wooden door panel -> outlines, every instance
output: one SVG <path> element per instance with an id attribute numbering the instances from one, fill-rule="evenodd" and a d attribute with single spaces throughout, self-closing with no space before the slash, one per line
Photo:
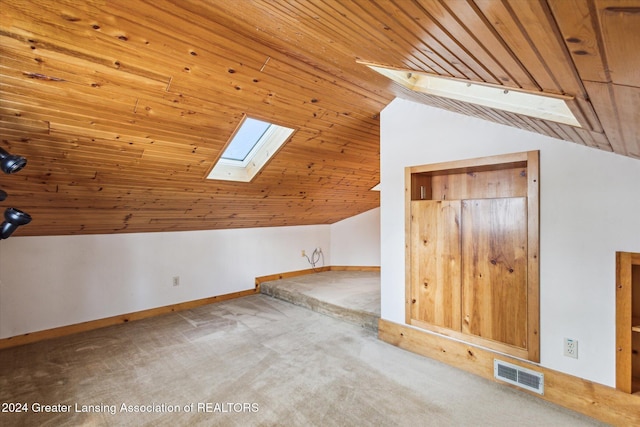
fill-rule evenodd
<path id="1" fill-rule="evenodd" d="M 527 199 L 523 197 L 466 200 L 462 202 L 462 229 L 461 233 L 463 265 L 462 270 L 462 332 L 501 342 L 522 348 L 527 348 Z"/>
<path id="2" fill-rule="evenodd" d="M 412 297 L 411 318 L 458 331 L 461 329 L 461 276 L 460 221 L 461 201 L 413 201 L 411 205 L 411 288 Z"/>

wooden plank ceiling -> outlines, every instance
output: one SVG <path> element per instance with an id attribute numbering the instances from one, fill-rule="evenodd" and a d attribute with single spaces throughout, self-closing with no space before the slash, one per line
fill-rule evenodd
<path id="1" fill-rule="evenodd" d="M 14 206 L 35 218 L 15 235 L 54 235 L 208 229 L 331 223 L 378 206 L 379 194 L 369 189 L 379 182 L 379 112 L 396 96 L 640 159 L 640 0 L 209 0 L 94 0 L 2 0 L 0 34 L 0 147 L 28 158 L 28 167 L 14 175 L 0 175 L 0 187 L 10 194 L 1 207 Z M 575 96 L 585 128 L 576 128 L 407 91 L 362 65 L 356 60 L 518 88 Z M 252 183 L 212 181 L 204 179 L 244 114 L 297 129 L 292 138 Z"/>

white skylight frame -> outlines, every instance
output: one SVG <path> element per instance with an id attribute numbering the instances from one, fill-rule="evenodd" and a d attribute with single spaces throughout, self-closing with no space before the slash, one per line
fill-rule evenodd
<path id="1" fill-rule="evenodd" d="M 206 179 L 246 182 L 250 182 L 263 168 L 267 163 L 291 137 L 295 129 L 289 128 L 271 123 L 269 127 L 264 133 L 242 161 L 224 158 L 225 151 L 231 143 L 233 139 L 248 118 L 249 117 L 245 116 L 227 144 L 222 154 L 208 175 Z"/>
<path id="2" fill-rule="evenodd" d="M 459 79 L 439 76 L 422 72 L 389 68 L 367 63 L 363 63 L 372 69 L 409 89 L 419 92 L 484 106 L 536 118 L 562 123 L 576 127 L 583 127 L 570 108 L 569 104 L 574 98 L 569 96 L 535 92 L 504 87 L 498 85 L 486 84 Z"/>

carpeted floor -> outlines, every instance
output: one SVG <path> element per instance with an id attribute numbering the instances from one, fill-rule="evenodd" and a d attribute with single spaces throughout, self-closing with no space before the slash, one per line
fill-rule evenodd
<path id="1" fill-rule="evenodd" d="M 328 271 L 265 282 L 261 284 L 261 293 L 343 320 L 377 331 L 380 314 L 380 273 L 364 271 Z"/>
<path id="2" fill-rule="evenodd" d="M 381 342 L 372 331 L 263 295 L 257 295 L 145 320 L 20 347 L 0 351 L 0 403 L 26 404 L 27 413 L 0 412 L 0 426 L 75 426 L 79 425 L 156 426 L 474 426 L 594 426 L 603 424 L 513 389 L 485 380 Z M 53 405 L 49 409 L 69 408 L 71 413 L 35 413 L 45 407 L 37 405 Z"/>

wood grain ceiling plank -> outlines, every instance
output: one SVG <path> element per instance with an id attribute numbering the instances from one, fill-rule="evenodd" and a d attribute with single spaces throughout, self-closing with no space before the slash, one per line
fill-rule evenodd
<path id="1" fill-rule="evenodd" d="M 266 200 L 275 206 L 282 200 L 326 198 L 334 190 L 330 188 L 320 191 L 310 183 L 305 187 L 294 186 L 286 187 L 286 183 L 268 191 L 245 191 L 247 186 L 228 185 L 224 182 L 214 182 L 192 188 L 194 189 L 167 184 L 149 191 L 149 186 L 129 186 L 125 184 L 116 186 L 103 186 L 99 183 L 94 183 L 81 186 L 67 184 L 56 184 L 46 187 L 48 191 L 43 191 L 42 187 L 33 185 L 29 188 L 13 188 L 16 193 L 55 193 L 55 199 L 49 201 L 65 203 L 74 199 L 77 206 L 90 206 L 104 202 L 110 205 L 116 203 L 121 207 L 131 202 L 131 207 L 150 204 L 164 203 L 169 205 L 170 210 L 181 209 L 186 205 L 191 206 L 204 206 L 214 202 L 223 204 L 225 208 L 232 209 L 234 202 L 255 203 Z M 355 188 L 345 193 L 345 198 L 376 198 L 372 195 Z M 330 201 L 335 198 L 329 197 Z"/>
<path id="2" fill-rule="evenodd" d="M 99 139 L 104 140 L 117 141 L 121 141 L 126 144 L 134 145 L 147 149 L 152 145 L 158 144 L 167 146 L 174 150 L 181 150 L 185 152 L 191 152 L 194 147 L 189 144 L 177 143 L 170 141 L 164 141 L 147 136 L 143 134 L 137 135 L 133 132 L 122 134 L 115 129 L 109 126 L 102 126 L 98 124 L 90 128 L 83 126 L 79 126 L 72 122 L 68 123 L 61 121 L 56 121 L 51 123 L 51 130 L 52 134 L 58 134 L 76 138 L 83 137 L 92 142 Z"/>
<path id="3" fill-rule="evenodd" d="M 613 97 L 618 115 L 626 151 L 630 157 L 640 159 L 640 119 L 638 121 L 640 109 L 640 87 L 629 87 L 620 85 L 612 84 L 611 87 L 613 91 Z M 622 154 L 623 150 L 618 153 Z"/>
<path id="4" fill-rule="evenodd" d="M 124 45 L 124 40 L 104 37 L 89 27 L 79 27 L 76 19 L 59 10 L 56 4 L 47 1 L 35 0 L 29 3 L 13 2 L 3 2 L 3 12 L 7 13 L 12 26 L 10 30 L 3 30 L 0 34 L 17 39 L 30 44 L 32 49 L 36 49 L 56 51 L 78 59 L 86 60 L 128 73 L 165 83 L 169 81 L 170 76 L 156 73 L 138 61 L 138 55 Z M 77 40 L 84 40 L 81 45 Z"/>
<path id="5" fill-rule="evenodd" d="M 99 118 L 84 115 L 94 106 L 90 104 L 82 106 L 75 103 L 68 105 L 41 106 L 25 104 L 29 98 L 13 95 L 8 99 L 3 99 L 3 105 L 11 107 L 18 112 L 22 117 L 69 125 L 88 130 L 82 135 L 91 135 L 92 129 L 99 131 L 108 129 L 113 132 L 113 141 L 123 141 L 132 136 L 127 142 L 150 143 L 156 138 L 182 144 L 188 144 L 191 148 L 206 149 L 211 145 L 206 141 L 213 141 L 216 135 L 224 132 L 224 137 L 219 139 L 219 143 L 213 146 L 221 146 L 228 137 L 227 130 L 218 126 L 210 126 L 210 123 L 217 123 L 216 118 L 210 117 L 203 121 L 206 125 L 201 124 L 199 118 L 196 123 L 187 122 L 180 126 L 164 126 L 163 131 L 159 130 L 163 123 L 170 122 L 171 115 L 162 116 L 156 120 L 134 116 L 131 111 L 123 111 L 107 113 L 105 109 Z M 68 113 L 77 108 L 81 109 L 74 114 Z"/>
<path id="6" fill-rule="evenodd" d="M 148 182 L 114 171 L 110 173 L 96 173 L 86 168 L 86 173 L 92 177 L 83 182 L 68 182 L 68 172 L 54 170 L 43 176 L 31 174 L 29 182 L 5 187 L 13 194 L 39 194 L 47 198 L 47 202 L 54 207 L 74 198 L 76 206 L 91 206 L 102 201 L 115 201 L 120 204 L 131 203 L 133 207 L 153 204 L 157 200 L 173 200 L 167 210 L 180 209 L 185 205 L 196 206 L 209 203 L 211 198 L 226 204 L 231 208 L 237 203 L 256 202 L 265 199 L 277 204 L 278 200 L 301 199 L 326 199 L 330 201 L 335 200 L 335 192 L 339 186 L 344 198 L 355 200 L 376 198 L 368 189 L 353 185 L 345 188 L 345 181 L 327 182 L 321 190 L 313 180 L 303 180 L 301 184 L 283 180 L 281 184 L 271 189 L 252 190 L 252 186 L 245 184 L 241 186 L 215 181 L 193 185 L 187 180 L 158 180 L 155 187 L 150 187 Z M 22 205 L 36 206 L 30 199 L 26 199 Z M 37 185 L 38 179 L 46 179 L 46 185 Z M 118 177 L 127 177 L 118 182 Z M 105 186 L 105 180 L 111 180 Z"/>
<path id="7" fill-rule="evenodd" d="M 164 175 L 154 174 L 142 174 L 138 170 L 125 167 L 112 167 L 100 169 L 92 169 L 90 164 L 84 164 L 81 169 L 67 163 L 64 168 L 51 168 L 44 174 L 31 174 L 24 177 L 34 180 L 43 179 L 50 185 L 57 186 L 57 192 L 73 194 L 81 193 L 86 200 L 104 197 L 104 188 L 111 188 L 121 194 L 127 194 L 137 188 L 146 195 L 170 195 L 174 192 L 182 192 L 192 200 L 202 194 L 232 195 L 229 202 L 232 206 L 236 201 L 240 202 L 243 197 L 261 199 L 285 192 L 305 192 L 311 194 L 325 192 L 332 201 L 338 192 L 345 197 L 350 198 L 367 193 L 378 180 L 377 175 L 368 174 L 366 179 L 354 174 L 353 178 L 325 179 L 321 176 L 308 175 L 304 180 L 298 180 L 298 176 L 277 175 L 277 184 L 271 177 L 264 178 L 277 187 L 272 188 L 261 186 L 261 191 L 251 191 L 252 183 L 241 186 L 231 186 L 224 182 L 200 179 L 196 182 L 189 176 L 187 171 L 176 170 Z M 73 172 L 78 177 L 76 182 L 69 186 L 69 172 Z M 136 203 L 144 202 L 146 196 L 142 196 L 132 201 Z M 21 188 L 27 184 L 15 182 L 13 188 Z M 24 190 L 34 191 L 34 187 L 24 187 Z M 147 190 L 153 185 L 154 191 Z M 261 181 L 259 176 L 255 182 Z M 64 163 L 64 159 L 59 160 Z"/>
<path id="8" fill-rule="evenodd" d="M 352 89 L 357 87 L 358 93 L 365 94 L 369 97 L 375 96 L 377 101 L 385 105 L 391 99 L 384 89 L 385 78 L 356 63 L 357 56 L 354 52 L 354 48 L 375 48 L 365 34 L 358 32 L 321 10 L 317 14 L 309 10 L 314 8 L 313 2 L 262 2 L 254 5 L 261 15 L 255 18 L 260 22 L 258 27 L 247 24 L 247 17 L 244 9 L 237 7 L 236 1 L 217 1 L 214 9 L 208 8 L 204 13 L 222 12 L 225 25 L 235 30 L 241 29 L 247 38 L 263 44 L 283 55 L 274 57 L 282 62 L 286 58 L 294 58 L 320 72 L 319 76 L 328 77 L 338 86 L 345 84 Z M 187 2 L 189 9 L 207 6 L 206 2 Z M 288 25 L 295 19 L 296 25 Z M 270 60 L 263 67 L 269 67 Z M 326 79 L 320 79 L 319 84 Z"/>
<path id="9" fill-rule="evenodd" d="M 59 86 L 71 84 L 94 88 L 99 87 L 109 88 L 113 87 L 136 92 L 159 93 L 167 89 L 169 77 L 162 81 L 151 79 L 107 66 L 50 50 L 42 49 L 30 49 L 28 44 L 16 41 L 10 38 L 2 37 L 2 46 L 0 50 L 4 56 L 3 61 L 7 66 L 16 67 L 12 62 L 21 63 L 22 76 L 38 80 L 51 80 L 59 82 Z"/>
<path id="10" fill-rule="evenodd" d="M 291 216 L 286 213 L 287 209 L 295 210 L 311 224 L 320 222 L 327 223 L 326 214 L 311 212 L 322 208 L 322 200 L 308 202 L 282 201 L 267 206 L 263 203 L 242 204 L 234 203 L 232 208 L 226 208 L 221 205 L 211 205 L 209 209 L 195 210 L 186 206 L 178 210 L 168 210 L 162 207 L 156 209 L 147 207 L 139 210 L 133 209 L 129 206 L 97 206 L 79 207 L 73 205 L 73 201 L 61 206 L 55 206 L 61 211 L 67 211 L 69 220 L 62 220 L 59 216 L 48 214 L 35 207 L 24 206 L 25 211 L 44 222 L 56 222 L 60 226 L 76 228 L 80 225 L 104 224 L 106 219 L 113 216 L 127 217 L 136 222 L 143 220 L 147 222 L 151 219 L 162 219 L 167 220 L 174 218 L 178 222 L 191 220 L 216 221 L 234 219 L 238 221 L 261 221 L 263 216 L 282 218 L 287 221 L 291 221 Z M 347 214 L 353 211 L 353 204 L 346 205 L 342 202 L 332 204 L 326 207 L 335 209 L 336 214 Z M 365 201 L 370 208 L 374 208 L 376 201 Z M 120 219 L 114 223 L 114 227 L 122 226 L 124 222 Z"/>
<path id="11" fill-rule="evenodd" d="M 537 133 L 547 136 L 556 138 L 558 136 L 553 132 L 546 126 L 542 122 L 541 120 L 522 115 L 521 119 L 528 123 Z"/>
<path id="12" fill-rule="evenodd" d="M 362 151 L 367 149 L 365 145 L 357 146 L 349 142 L 345 142 L 335 147 L 326 145 L 313 147 L 307 147 L 295 144 L 285 145 L 285 149 L 281 150 L 273 159 L 275 163 L 306 160 L 306 164 L 319 164 L 341 160 L 349 160 L 360 163 L 368 163 L 377 162 L 379 155 L 377 151 L 373 151 L 369 154 L 363 155 Z"/>
<path id="13" fill-rule="evenodd" d="M 497 84 L 501 84 L 500 78 L 488 68 L 496 63 L 485 55 L 482 48 L 478 49 L 477 54 L 489 60 L 488 67 L 478 60 L 472 49 L 480 47 L 472 41 L 465 29 L 459 26 L 455 29 L 456 33 L 455 38 L 440 22 L 441 20 L 453 27 L 458 23 L 447 13 L 443 6 L 434 2 L 423 1 L 421 2 L 394 3 L 410 18 L 406 18 L 419 30 L 415 31 L 417 38 L 421 37 L 420 31 L 424 32 L 433 38 L 437 51 L 447 55 L 448 61 L 454 66 L 464 72 L 463 78 Z M 467 47 L 466 43 L 470 43 Z"/>
<path id="14" fill-rule="evenodd" d="M 582 79 L 592 81 L 607 82 L 611 81 L 603 49 L 602 36 L 599 30 L 598 17 L 592 0 L 547 0 L 564 40 L 565 44 Z"/>
<path id="15" fill-rule="evenodd" d="M 582 130 L 582 129 L 564 124 L 560 124 L 560 125 L 569 137 L 571 142 L 574 142 L 586 146 L 593 147 L 593 141 L 588 133 L 581 133 L 577 132 L 578 129 Z"/>
<path id="16" fill-rule="evenodd" d="M 144 127 L 138 124 L 145 121 L 138 119 L 135 125 L 128 122 L 120 122 L 115 118 L 96 119 L 92 117 L 59 112 L 54 109 L 64 107 L 59 105 L 50 107 L 29 106 L 14 102 L 17 99 L 13 97 L 3 103 L 4 105 L 11 106 L 23 117 L 53 123 L 53 128 L 57 130 L 66 129 L 69 134 L 73 130 L 77 132 L 74 136 L 100 137 L 128 143 L 145 144 L 153 144 L 156 139 L 161 140 L 173 141 L 178 146 L 186 146 L 190 149 L 196 148 L 207 149 L 210 145 L 207 141 L 213 140 L 213 136 L 205 132 L 211 132 L 214 136 L 219 128 L 202 127 L 197 129 L 198 132 L 192 130 L 193 126 L 173 127 L 173 133 L 154 131 L 151 123 Z M 224 141 L 220 140 L 219 147 Z"/>
<path id="17" fill-rule="evenodd" d="M 340 59 L 340 55 L 350 58 L 351 67 L 355 65 L 355 61 L 351 60 L 354 54 L 352 46 L 361 46 L 368 50 L 382 54 L 393 55 L 393 52 L 386 52 L 382 45 L 372 43 L 367 33 L 356 25 L 344 25 L 344 16 L 332 14 L 331 9 L 323 6 L 322 1 L 308 2 L 265 2 L 257 6 L 261 13 L 270 13 L 270 16 L 261 16 L 256 19 L 260 22 L 259 31 L 271 39 L 270 45 L 286 54 L 299 55 L 301 51 L 310 53 L 314 58 L 325 56 L 330 52 L 335 52 L 339 55 L 327 59 L 334 62 L 334 66 L 345 65 Z M 226 15 L 238 18 L 238 10 L 236 1 L 224 1 Z M 297 25 L 282 25 L 290 19 Z M 343 45 L 342 40 L 349 40 L 349 45 Z M 290 42 L 284 45 L 280 41 Z"/>
<path id="18" fill-rule="evenodd" d="M 581 95 L 575 97 L 573 101 L 566 102 L 567 104 L 583 127 L 587 130 L 597 132 L 603 132 L 602 126 L 594 109 L 592 102 Z"/>
<path id="19" fill-rule="evenodd" d="M 378 174 L 375 170 L 365 163 L 344 160 L 342 161 L 335 161 L 320 163 L 307 163 L 307 168 L 283 169 L 277 165 L 271 165 L 266 167 L 261 174 L 261 178 L 271 179 L 286 176 L 290 173 L 296 176 L 306 176 L 310 178 L 316 177 L 321 178 L 329 172 L 341 172 L 346 175 L 342 180 L 350 183 L 353 185 L 358 184 L 359 188 L 363 186 L 368 187 L 370 183 L 375 184 Z M 331 185 L 330 180 L 324 180 L 325 185 Z M 322 183 L 316 182 L 320 189 L 323 185 Z"/>
<path id="20" fill-rule="evenodd" d="M 149 60 L 161 57 L 161 64 L 172 63 L 171 69 L 179 70 L 203 68 L 208 69 L 214 67 L 222 69 L 244 66 L 259 71 L 267 56 L 263 45 L 238 37 L 228 37 L 233 29 L 224 27 L 204 16 L 192 13 L 182 2 L 176 4 L 168 2 L 148 2 L 139 0 L 134 3 L 121 1 L 106 2 L 98 8 L 99 12 L 95 19 L 110 19 L 117 18 L 119 25 L 131 34 L 139 34 L 139 38 L 151 41 L 145 47 Z M 143 22 L 134 21 L 129 17 L 141 15 L 146 16 Z"/>
<path id="21" fill-rule="evenodd" d="M 23 105 L 40 105 L 45 104 L 49 106 L 64 102 L 71 107 L 76 103 L 89 107 L 85 110 L 86 114 L 94 108 L 100 111 L 123 111 L 130 112 L 134 110 L 137 98 L 133 96 L 105 91 L 91 90 L 76 85 L 61 87 L 54 82 L 44 82 L 38 79 L 30 79 L 23 76 L 14 77 L 3 73 L 0 66 L 0 88 L 3 94 L 9 94 L 29 98 L 31 102 L 23 102 Z"/>
<path id="22" fill-rule="evenodd" d="M 585 145 L 605 151 L 611 152 L 614 150 L 603 132 L 601 133 L 579 128 L 572 129 L 581 136 L 585 142 Z"/>
<path id="23" fill-rule="evenodd" d="M 374 0 L 359 0 L 359 4 L 362 9 L 368 11 L 374 19 L 385 23 L 385 30 L 406 40 L 408 45 L 412 45 L 411 52 L 423 54 L 446 68 L 452 76 L 461 78 L 498 83 L 497 79 L 472 59 L 470 55 L 457 44 L 436 25 L 430 21 L 430 17 L 420 10 L 420 18 L 416 19 L 416 10 L 409 14 L 410 9 L 417 6 L 410 2 L 406 2 L 399 8 L 394 2 Z M 422 17 L 422 22 L 418 21 Z"/>
<path id="24" fill-rule="evenodd" d="M 370 11 L 355 3 L 349 2 L 342 3 L 328 1 L 325 10 L 332 10 L 331 13 L 341 17 L 342 28 L 346 24 L 359 28 L 359 32 L 368 38 L 369 42 L 357 48 L 358 51 L 367 52 L 363 47 L 373 43 L 378 45 L 385 57 L 400 56 L 400 63 L 392 63 L 388 65 L 401 66 L 411 69 L 421 69 L 438 74 L 449 76 L 458 75 L 458 71 L 439 58 L 432 58 L 415 49 L 413 45 L 404 38 L 394 33 L 394 29 L 372 16 Z M 368 60 L 373 59 L 369 57 L 375 50 L 371 50 L 370 53 L 365 53 L 364 58 Z"/>
<path id="25" fill-rule="evenodd" d="M 15 110 L 8 109 L 0 106 L 0 127 L 16 131 L 25 131 L 31 133 L 36 133 L 49 134 L 49 122 L 42 120 L 35 120 L 25 117 Z"/>
<path id="26" fill-rule="evenodd" d="M 585 97 L 586 93 L 558 26 L 549 7 L 544 0 L 533 0 L 524 2 L 516 0 L 509 0 L 512 12 L 531 43 L 531 47 L 557 83 L 563 93 L 578 97 L 579 96 Z"/>
<path id="27" fill-rule="evenodd" d="M 531 132 L 537 132 L 537 128 L 533 127 L 530 122 L 524 119 L 527 116 L 515 114 L 507 112 L 504 112 L 506 117 L 512 125 L 514 127 Z"/>
<path id="28" fill-rule="evenodd" d="M 604 129 L 608 140 L 612 147 L 614 152 L 627 156 L 640 153 L 638 139 L 627 140 L 627 135 L 633 135 L 640 124 L 634 115 L 639 110 L 624 111 L 624 108 L 628 108 L 634 105 L 634 99 L 639 96 L 640 89 L 625 87 L 616 88 L 616 86 L 610 83 L 604 83 L 585 81 L 585 85 Z"/>
<path id="29" fill-rule="evenodd" d="M 638 55 L 638 46 L 640 46 L 640 1 L 599 0 L 597 4 L 602 31 L 602 38 L 607 58 L 611 80 L 614 84 L 630 86 L 640 88 L 640 55 Z"/>
<path id="30" fill-rule="evenodd" d="M 204 19 L 187 8 L 190 3 L 183 3 L 176 5 L 160 3 L 163 9 L 161 11 L 151 7 L 151 12 L 162 14 L 157 18 L 158 22 L 167 25 L 171 22 L 175 22 L 178 16 L 188 13 L 190 18 L 186 28 L 181 28 L 180 37 L 191 37 L 203 45 L 202 49 L 206 52 L 213 50 L 209 55 L 197 54 L 195 58 L 202 66 L 190 70 L 204 72 L 210 68 L 205 65 L 207 60 L 215 60 L 217 64 L 227 62 L 231 65 L 223 68 L 225 72 L 237 65 L 236 71 L 240 72 L 240 68 L 253 71 L 254 75 L 249 78 L 256 79 L 255 71 L 259 71 L 263 65 L 266 71 L 277 62 L 291 67 L 295 63 L 298 68 L 290 70 L 290 78 L 302 74 L 316 75 L 314 84 L 321 87 L 331 80 L 325 73 L 301 62 L 268 49 L 255 40 L 237 36 L 231 43 L 226 34 L 230 29 L 212 26 L 212 21 Z M 371 97 L 371 92 L 362 90 L 359 86 L 339 80 L 332 83 L 336 90 L 348 90 L 351 96 L 360 96 Z M 383 102 L 388 102 L 388 98 L 376 100 L 378 107 Z M 266 58 L 271 58 L 269 62 L 265 64 Z M 223 59 L 216 59 L 212 56 L 218 57 Z M 298 67 L 305 67 L 304 71 Z M 248 62 L 247 55 L 251 56 Z M 266 49 L 270 54 L 264 53 Z M 214 28 L 217 32 L 213 32 Z"/>
<path id="31" fill-rule="evenodd" d="M 548 127 L 552 129 L 557 136 L 557 138 L 565 141 L 574 142 L 575 136 L 567 131 L 567 126 L 551 121 L 546 120 L 542 122 L 544 122 Z M 583 144 L 583 142 L 580 138 L 580 144 Z"/>
<path id="32" fill-rule="evenodd" d="M 602 150 L 612 152 L 614 151 L 611 145 L 607 136 L 604 132 L 600 132 L 586 131 L 591 135 L 597 147 Z"/>
<path id="33" fill-rule="evenodd" d="M 529 29 L 520 22 L 519 17 L 516 13 L 521 12 L 521 8 L 530 2 L 522 2 L 513 9 L 506 2 L 490 0 L 474 0 L 475 4 L 496 32 L 504 41 L 507 47 L 512 51 L 535 81 L 544 91 L 560 94 L 566 93 L 554 72 L 550 70 L 538 47 L 534 45 L 528 31 L 532 32 L 536 39 L 544 39 L 550 36 L 543 33 L 537 22 L 529 21 Z M 523 18 L 527 19 L 531 15 L 526 13 L 526 9 L 522 9 Z M 544 51 L 545 56 L 553 53 Z M 560 66 L 564 69 L 564 64 Z"/>
<path id="34" fill-rule="evenodd" d="M 133 155 L 139 158 L 143 149 L 127 141 L 122 141 L 106 140 L 93 137 L 84 138 L 59 132 L 53 131 L 45 135 L 40 136 L 34 135 L 22 142 L 24 147 L 29 146 L 29 151 L 36 151 L 40 153 L 53 156 L 56 152 L 78 149 L 83 149 L 88 151 L 105 149 L 110 151 L 114 155 L 119 152 L 124 156 Z M 99 157 L 95 157 L 97 162 L 108 161 Z M 36 156 L 37 158 L 28 163 L 35 164 L 40 156 Z"/>
<path id="35" fill-rule="evenodd" d="M 491 73 L 497 76 L 501 83 L 508 86 L 519 87 L 530 90 L 540 90 L 541 88 L 522 65 L 486 18 L 472 2 L 456 0 L 443 0 L 439 3 L 435 2 L 420 0 L 427 11 L 454 37 L 475 57 L 479 63 L 488 68 Z"/>
<path id="36" fill-rule="evenodd" d="M 49 85 L 25 81 L 21 79 L 6 78 L 6 76 L 0 76 L 0 88 L 3 104 L 11 106 L 25 115 L 39 116 L 43 119 L 54 117 L 65 117 L 69 119 L 84 117 L 93 119 L 92 110 L 100 110 L 105 118 L 118 118 L 122 121 L 124 116 L 132 121 L 133 110 L 131 106 L 136 104 L 133 98 L 133 104 L 107 101 L 99 97 L 87 96 L 83 97 L 81 93 L 67 90 L 63 93 Z M 76 103 L 75 99 L 82 100 Z"/>
<path id="37" fill-rule="evenodd" d="M 332 108 L 331 104 L 337 99 L 350 99 L 339 97 L 336 93 L 334 97 L 328 95 L 317 98 L 317 102 L 312 102 L 314 95 L 309 96 L 310 101 L 300 101 L 300 93 L 303 89 L 296 91 L 295 88 L 289 87 L 272 92 L 266 97 L 250 90 L 235 90 L 233 96 L 222 94 L 216 90 L 205 88 L 201 89 L 198 96 L 204 99 L 208 98 L 217 99 L 224 97 L 230 109 L 246 112 L 249 116 L 282 124 L 286 126 L 295 128 L 297 124 L 306 123 L 310 124 L 314 117 L 314 113 L 320 108 Z M 353 120 L 358 120 L 364 125 L 373 124 L 378 120 L 372 119 L 372 112 L 364 112 L 349 108 L 337 110 L 338 106 L 334 111 L 334 120 L 336 124 Z M 174 84 L 171 92 L 180 93 L 189 89 L 190 85 L 183 85 L 181 81 Z M 299 94 L 294 98 L 290 97 L 297 92 Z M 297 99 L 292 104 L 291 99 Z M 351 103 L 344 107 L 350 107 Z"/>
<path id="38" fill-rule="evenodd" d="M 508 125 L 512 125 L 501 113 L 500 111 L 494 109 L 488 108 L 482 106 L 464 102 L 460 101 L 455 101 L 455 103 L 460 112 L 463 112 L 465 115 L 480 119 L 487 120 L 497 123 Z"/>
<path id="39" fill-rule="evenodd" d="M 264 85 L 273 86 L 273 91 L 286 93 L 293 87 L 298 86 L 303 89 L 307 97 L 307 101 L 312 103 L 320 98 L 318 94 L 327 93 L 336 94 L 339 100 L 348 98 L 360 101 L 354 106 L 367 111 L 369 116 L 374 112 L 379 112 L 383 104 L 377 99 L 362 93 L 362 89 L 358 86 L 341 83 L 336 79 L 316 69 L 306 67 L 302 69 L 296 66 L 292 66 L 286 62 L 272 59 L 262 73 Z M 254 81 L 253 77 L 247 76 L 245 82 L 259 83 Z M 330 102 L 326 105 L 332 105 L 332 99 L 325 97 L 324 102 Z M 333 111 L 340 111 L 345 107 L 334 106 Z"/>

